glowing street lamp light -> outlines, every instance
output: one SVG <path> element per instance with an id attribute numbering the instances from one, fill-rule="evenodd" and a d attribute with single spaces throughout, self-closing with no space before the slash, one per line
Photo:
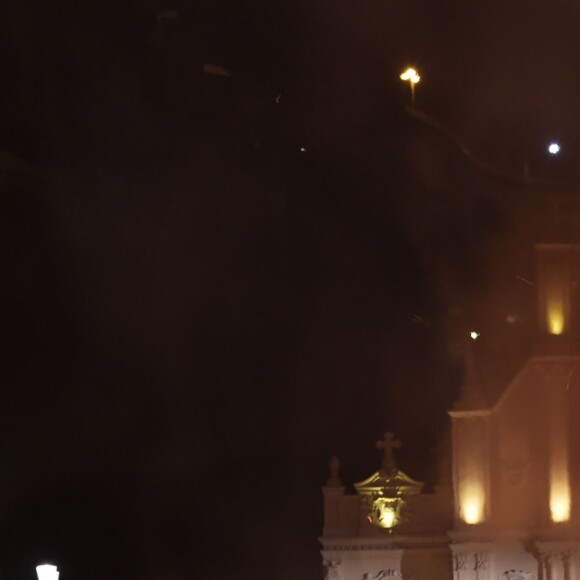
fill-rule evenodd
<path id="1" fill-rule="evenodd" d="M 476 340 L 479 338 L 480 335 L 481 334 L 476 331 L 471 331 L 470 334 L 470 338 L 475 341 Z"/>
<path id="2" fill-rule="evenodd" d="M 36 567 L 36 569 L 38 580 L 58 580 L 59 576 L 59 572 L 57 566 L 52 565 L 48 564 L 43 564 Z"/>
<path id="3" fill-rule="evenodd" d="M 409 82 L 411 90 L 411 94 L 412 104 L 413 108 L 415 105 L 415 85 L 420 81 L 420 77 L 417 71 L 413 68 L 409 68 L 402 72 L 399 77 L 402 81 Z"/>
<path id="4" fill-rule="evenodd" d="M 560 152 L 561 148 L 559 144 L 555 142 L 553 142 L 549 144 L 548 148 L 548 152 L 552 155 L 556 155 Z"/>

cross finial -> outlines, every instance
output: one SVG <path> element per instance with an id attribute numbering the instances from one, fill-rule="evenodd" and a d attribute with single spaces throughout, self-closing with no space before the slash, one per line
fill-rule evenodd
<path id="1" fill-rule="evenodd" d="M 393 450 L 401 448 L 401 441 L 395 437 L 395 435 L 391 432 L 386 432 L 383 439 L 376 441 L 376 448 L 384 450 L 384 454 L 382 464 L 382 470 L 388 473 L 390 473 L 397 468 L 396 462 L 394 458 Z"/>

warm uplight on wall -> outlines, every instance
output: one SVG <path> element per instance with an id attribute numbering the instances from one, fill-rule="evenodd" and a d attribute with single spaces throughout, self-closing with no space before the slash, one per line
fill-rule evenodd
<path id="1" fill-rule="evenodd" d="M 457 519 L 468 525 L 483 524 L 490 515 L 490 503 L 488 494 L 489 484 L 489 416 L 487 412 L 483 411 L 475 413 L 468 411 L 458 411 L 450 413 L 453 419 L 453 480 L 455 492 L 455 512 Z"/>
<path id="2" fill-rule="evenodd" d="M 552 521 L 556 523 L 560 523 L 568 521 L 570 517 L 570 500 L 567 494 L 566 495 L 562 494 L 551 498 L 551 502 L 550 506 Z"/>
<path id="3" fill-rule="evenodd" d="M 478 486 L 473 485 L 463 493 L 460 502 L 461 518 L 466 524 L 473 525 L 483 522 L 484 518 L 484 493 L 482 489 L 478 489 Z"/>
<path id="4" fill-rule="evenodd" d="M 570 520 L 571 503 L 569 477 L 566 462 L 559 462 L 552 466 L 550 477 L 550 508 L 551 518 L 554 523 L 561 523 Z"/>
<path id="5" fill-rule="evenodd" d="M 547 309 L 547 324 L 549 333 L 555 335 L 559 335 L 563 333 L 565 328 L 565 318 L 563 301 L 555 297 L 548 298 Z"/>
<path id="6" fill-rule="evenodd" d="M 570 493 L 568 485 L 562 485 L 560 486 L 554 486 L 551 491 L 550 498 L 550 509 L 552 521 L 556 523 L 567 522 L 570 518 Z"/>

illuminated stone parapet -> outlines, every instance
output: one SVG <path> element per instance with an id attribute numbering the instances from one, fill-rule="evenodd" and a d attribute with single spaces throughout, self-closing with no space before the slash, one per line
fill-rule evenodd
<path id="1" fill-rule="evenodd" d="M 452 524 L 450 487 L 440 486 L 432 493 L 422 493 L 423 483 L 414 480 L 397 467 L 392 451 L 400 446 L 400 442 L 389 432 L 376 445 L 383 453 L 382 467 L 364 481 L 354 484 L 357 494 L 346 493 L 338 474 L 338 461 L 333 458 L 330 463 L 330 476 L 322 489 L 324 497 L 324 523 L 321 552 L 326 580 L 377 580 L 389 578 L 413 578 L 429 580 L 450 580 L 452 575 L 447 533 Z"/>

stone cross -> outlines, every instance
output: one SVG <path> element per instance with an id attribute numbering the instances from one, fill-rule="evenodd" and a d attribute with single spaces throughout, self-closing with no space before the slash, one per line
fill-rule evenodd
<path id="1" fill-rule="evenodd" d="M 382 464 L 382 470 L 388 473 L 392 472 L 397 466 L 394 457 L 393 450 L 401 448 L 401 441 L 395 438 L 394 434 L 391 432 L 386 432 L 383 439 L 376 442 L 376 448 L 384 450 L 384 454 Z"/>

